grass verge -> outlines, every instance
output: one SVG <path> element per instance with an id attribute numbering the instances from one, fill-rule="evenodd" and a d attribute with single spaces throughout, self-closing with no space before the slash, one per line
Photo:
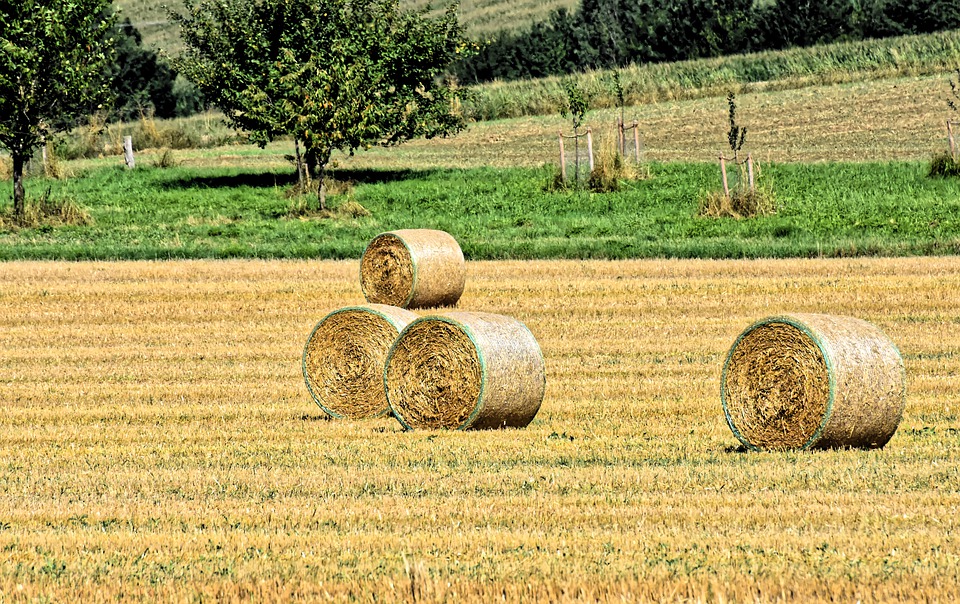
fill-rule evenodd
<path id="1" fill-rule="evenodd" d="M 950 254 L 960 251 L 960 180 L 927 178 L 927 166 L 919 161 L 890 163 L 772 164 L 765 167 L 765 180 L 778 201 L 778 213 L 747 219 L 699 217 L 697 200 L 720 185 L 715 165 L 688 163 L 652 164 L 650 179 L 622 182 L 619 191 L 607 193 L 545 191 L 553 174 L 550 167 L 535 169 L 340 170 L 336 177 L 352 182 L 345 195 L 331 199 L 332 213 L 316 215 L 296 211 L 286 194 L 294 180 L 288 170 L 260 172 L 233 168 L 98 168 L 81 178 L 63 181 L 29 179 L 28 192 L 50 188 L 54 196 L 68 196 L 88 212 L 93 224 L 36 227 L 0 232 L 0 259 L 315 258 L 356 258 L 376 233 L 401 228 L 437 228 L 453 233 L 470 259 L 703 257 L 712 258 Z M 356 204 L 366 212 L 349 211 Z"/>

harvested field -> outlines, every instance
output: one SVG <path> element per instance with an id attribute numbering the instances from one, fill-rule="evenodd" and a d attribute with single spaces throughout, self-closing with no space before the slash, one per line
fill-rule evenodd
<path id="1" fill-rule="evenodd" d="M 9 263 L 0 270 L 0 601 L 200 600 L 421 601 L 605 601 L 819 601 L 953 601 L 960 597 L 958 376 L 960 369 L 960 265 L 955 258 L 774 261 L 470 262 L 461 307 L 518 317 L 531 329 L 546 358 L 547 392 L 538 416 L 525 430 L 405 433 L 393 419 L 327 422 L 304 388 L 299 366 L 304 336 L 329 309 L 363 302 L 355 262 Z M 719 393 L 721 364 L 731 343 L 752 321 L 786 312 L 823 312 L 860 317 L 880 327 L 898 346 L 906 364 L 908 397 L 902 424 L 885 449 L 746 453 L 725 424 Z"/>

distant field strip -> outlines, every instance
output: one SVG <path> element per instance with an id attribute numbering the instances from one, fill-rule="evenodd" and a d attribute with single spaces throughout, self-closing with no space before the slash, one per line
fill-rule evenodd
<path id="1" fill-rule="evenodd" d="M 929 160 L 933 154 L 947 149 L 945 121 L 950 112 L 946 103 L 949 96 L 948 73 L 937 75 L 896 78 L 867 82 L 812 86 L 797 90 L 771 90 L 739 93 L 737 122 L 748 128 L 746 147 L 764 162 Z M 557 131 L 571 128 L 568 121 L 557 114 L 470 123 L 465 131 L 450 138 L 418 139 L 393 148 L 375 147 L 352 156 L 338 155 L 338 165 L 345 168 L 410 169 L 482 167 L 529 167 L 558 163 Z M 722 94 L 706 98 L 645 103 L 625 109 L 627 123 L 638 120 L 645 159 L 663 161 L 713 161 L 727 145 L 728 106 Z M 235 166 L 271 168 L 290 167 L 286 157 L 293 153 L 293 142 L 283 139 L 261 150 L 252 145 L 226 145 L 217 148 L 173 151 L 178 161 L 189 167 Z M 191 132 L 198 138 L 229 138 L 218 114 L 206 114 L 192 118 L 166 121 L 162 125 Z M 616 109 L 589 111 L 584 124 L 593 129 L 597 152 L 609 152 L 615 137 Z M 105 158 L 75 162 L 79 169 L 120 163 L 123 157 L 114 151 Z M 129 125 L 110 128 L 111 141 L 136 128 Z M 147 166 L 158 159 L 156 152 L 147 152 L 140 161 Z"/>
<path id="2" fill-rule="evenodd" d="M 933 34 L 860 41 L 669 63 L 634 64 L 620 70 L 626 106 L 676 100 L 723 96 L 729 91 L 739 93 L 800 89 L 834 84 L 862 82 L 910 76 L 947 74 L 960 67 L 960 29 Z M 470 110 L 479 119 L 495 119 L 560 113 L 566 101 L 562 78 L 551 77 L 524 81 L 486 83 L 473 88 L 476 97 L 470 104 Z M 594 71 L 571 76 L 584 91 L 592 108 L 613 107 L 617 105 L 610 72 Z"/>
<path id="3" fill-rule="evenodd" d="M 224 261 L 113 263 L 0 263 L 0 601 L 262 600 L 359 601 L 672 601 L 953 601 L 960 597 L 960 494 L 957 377 L 960 365 L 960 267 L 955 258 L 778 261 L 470 262 L 460 308 L 512 315 L 524 321 L 540 341 L 547 363 L 547 393 L 541 412 L 527 429 L 476 433 L 402 432 L 394 420 L 326 422 L 302 382 L 299 354 L 313 325 L 333 308 L 361 302 L 357 262 Z M 907 364 L 908 398 L 904 421 L 885 450 L 806 453 L 743 453 L 722 418 L 718 381 L 724 355 L 739 333 L 754 320 L 786 311 L 850 314 L 877 324 L 897 344 Z"/>
<path id="4" fill-rule="evenodd" d="M 459 20 L 465 27 L 469 36 L 479 39 L 502 30 L 516 30 L 548 17 L 550 12 L 559 8 L 575 10 L 578 4 L 577 0 L 511 0 L 462 0 L 459 4 Z M 162 49 L 173 54 L 179 53 L 183 44 L 176 24 L 169 19 L 166 7 L 183 13 L 183 0 L 115 0 L 114 5 L 119 8 L 121 18 L 129 18 L 142 34 L 145 46 L 156 49 Z M 449 3 L 426 0 L 401 0 L 401 7 L 418 11 L 430 7 L 429 16 L 437 16 L 443 13 Z"/>

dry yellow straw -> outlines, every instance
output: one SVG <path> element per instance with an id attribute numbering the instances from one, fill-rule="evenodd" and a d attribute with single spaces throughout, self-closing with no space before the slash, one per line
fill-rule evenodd
<path id="1" fill-rule="evenodd" d="M 386 304 L 406 308 L 423 308 L 455 305 L 463 292 L 465 284 L 465 262 L 460 246 L 451 235 L 443 231 L 422 229 L 392 231 L 378 235 L 368 245 L 362 257 L 360 274 L 362 291 L 367 302 Z"/>
<path id="2" fill-rule="evenodd" d="M 416 318 L 415 313 L 383 304 L 342 308 L 330 313 L 316 325 L 307 340 L 302 359 L 303 374 L 309 392 L 321 409 L 332 417 L 358 419 L 381 415 L 389 410 L 383 384 L 383 372 L 387 354 L 401 330 Z"/>
<path id="3" fill-rule="evenodd" d="M 545 373 L 543 357 L 536 339 L 523 323 L 511 317 L 480 312 L 450 312 L 442 315 L 419 318 L 404 329 L 389 353 L 384 378 L 389 403 L 394 414 L 407 429 L 421 428 L 474 429 L 527 426 L 538 412 L 545 392 Z"/>
<path id="4" fill-rule="evenodd" d="M 894 434 L 900 422 L 905 404 L 905 378 L 902 358 L 893 342 L 874 325 L 855 318 L 816 314 L 793 314 L 760 320 L 742 333 L 731 348 L 725 363 L 721 384 L 721 396 L 728 425 L 740 441 L 749 448 L 779 450 L 842 447 L 876 448 L 884 446 Z"/>

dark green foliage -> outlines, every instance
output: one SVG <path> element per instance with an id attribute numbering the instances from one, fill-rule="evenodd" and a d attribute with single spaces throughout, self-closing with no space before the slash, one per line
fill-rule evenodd
<path id="1" fill-rule="evenodd" d="M 555 11 L 546 22 L 536 24 L 527 31 L 500 35 L 476 56 L 457 64 L 457 74 L 467 82 L 560 75 L 593 68 L 612 68 L 633 63 L 668 62 L 756 51 L 938 31 L 960 28 L 960 3 L 955 0 L 774 0 L 770 3 L 750 0 L 582 0 L 576 12 Z"/>
<path id="2" fill-rule="evenodd" d="M 148 115 L 160 118 L 185 117 L 201 111 L 204 105 L 201 93 L 190 83 L 177 77 L 170 65 L 155 52 L 143 46 L 141 34 L 127 17 L 108 33 L 107 42 L 115 48 L 116 54 L 114 61 L 109 65 L 106 76 L 111 82 L 113 105 L 108 113 L 111 120 L 129 121 Z"/>
<path id="3" fill-rule="evenodd" d="M 960 112 L 960 93 L 960 69 L 955 70 L 956 80 L 951 76 L 949 83 L 951 97 L 947 101 L 948 107 L 955 112 Z"/>
<path id="4" fill-rule="evenodd" d="M 262 145 L 281 135 L 290 135 L 303 143 L 308 159 L 320 168 L 319 203 L 324 208 L 323 172 L 334 149 L 350 153 L 374 145 L 394 145 L 416 137 L 434 137 L 458 132 L 466 123 L 454 108 L 465 92 L 442 77 L 447 66 L 470 48 L 458 23 L 454 5 L 439 19 L 429 19 L 421 13 L 400 10 L 398 0 L 185 0 L 186 15 L 172 15 L 179 24 L 187 49 L 176 66 L 199 87 L 209 101 L 221 109 L 232 126 L 250 133 L 252 139 Z"/>
<path id="5" fill-rule="evenodd" d="M 115 98 L 111 118 L 128 121 L 146 114 L 152 114 L 160 118 L 167 118 L 176 116 L 176 99 L 173 93 L 175 75 L 167 64 L 159 60 L 156 53 L 143 47 L 140 33 L 128 19 L 124 19 L 109 36 L 111 43 L 116 47 L 116 59 L 110 67 L 107 76 L 112 82 L 112 91 Z"/>
<path id="6" fill-rule="evenodd" d="M 730 91 L 727 96 L 728 107 L 729 109 L 728 114 L 730 127 L 727 135 L 730 148 L 736 157 L 744 144 L 747 131 L 746 127 L 742 127 L 737 124 L 736 117 L 736 107 L 735 94 Z"/>
<path id="7" fill-rule="evenodd" d="M 100 107 L 109 96 L 108 81 L 104 74 L 112 59 L 113 48 L 104 41 L 114 21 L 108 12 L 109 0 L 18 0 L 0 3 L 0 145 L 11 153 L 13 165 L 14 199 L 14 216 L 23 219 L 25 211 L 22 175 L 25 162 L 49 135 L 67 128 L 79 118 Z"/>
<path id="8" fill-rule="evenodd" d="M 574 133 L 577 133 L 583 122 L 584 117 L 589 105 L 586 97 L 583 91 L 571 77 L 563 81 L 563 87 L 566 94 L 566 105 L 561 114 L 565 117 L 570 117 Z"/>

